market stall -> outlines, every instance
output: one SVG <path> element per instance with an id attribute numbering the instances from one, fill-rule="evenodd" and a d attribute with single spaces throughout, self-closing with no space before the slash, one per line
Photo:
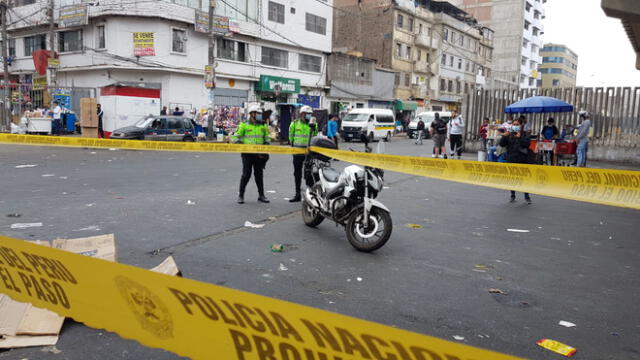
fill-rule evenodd
<path id="1" fill-rule="evenodd" d="M 47 111 L 42 109 L 31 111 L 25 111 L 23 117 L 25 120 L 27 126 L 26 131 L 30 134 L 44 134 L 48 135 L 52 134 L 53 117 L 49 116 Z"/>

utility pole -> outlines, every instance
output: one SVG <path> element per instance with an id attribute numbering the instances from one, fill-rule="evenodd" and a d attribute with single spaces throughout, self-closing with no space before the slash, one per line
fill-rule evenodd
<path id="1" fill-rule="evenodd" d="M 0 7 L 2 26 L 2 46 L 1 53 L 3 61 L 3 82 L 2 101 L 3 105 L 0 131 L 5 132 L 10 132 L 11 121 L 10 114 L 10 106 L 9 91 L 8 87 L 9 83 L 8 55 L 8 51 L 9 41 L 7 29 L 7 11 L 8 5 L 7 0 L 2 0 L 0 3 Z"/>
<path id="2" fill-rule="evenodd" d="M 55 0 L 49 0 L 49 52 L 50 58 L 54 58 L 55 52 Z M 56 75 L 56 69 L 47 65 L 49 76 L 49 80 L 48 85 L 50 97 L 50 103 L 52 109 L 53 107 L 54 95 L 57 82 Z"/>
<path id="3" fill-rule="evenodd" d="M 207 138 L 210 140 L 214 139 L 214 134 L 213 134 L 215 115 L 214 111 L 215 107 L 215 87 L 216 83 L 215 68 L 215 46 L 214 19 L 216 4 L 216 0 L 209 0 L 210 2 L 208 11 L 209 17 L 208 61 L 209 69 L 213 74 L 205 74 L 205 79 L 210 76 L 212 76 L 213 86 L 209 87 L 209 106 Z"/>

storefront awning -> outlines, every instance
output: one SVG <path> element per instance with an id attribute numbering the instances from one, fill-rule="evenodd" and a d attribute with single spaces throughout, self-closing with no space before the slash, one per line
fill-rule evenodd
<path id="1" fill-rule="evenodd" d="M 413 101 L 406 101 L 396 100 L 394 103 L 395 110 L 398 111 L 413 111 L 417 110 L 417 102 Z"/>

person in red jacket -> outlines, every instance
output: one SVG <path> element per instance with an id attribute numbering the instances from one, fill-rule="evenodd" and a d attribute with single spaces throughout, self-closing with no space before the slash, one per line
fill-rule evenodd
<path id="1" fill-rule="evenodd" d="M 482 142 L 482 149 L 483 151 L 487 151 L 487 141 L 489 126 L 489 118 L 485 117 L 483 122 L 479 130 L 479 134 L 481 138 Z"/>

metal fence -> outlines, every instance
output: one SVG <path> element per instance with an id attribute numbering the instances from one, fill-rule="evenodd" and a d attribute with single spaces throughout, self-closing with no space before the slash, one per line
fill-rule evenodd
<path id="1" fill-rule="evenodd" d="M 17 123 L 26 111 L 49 108 L 52 101 L 57 100 L 63 108 L 70 110 L 78 114 L 80 113 L 80 98 L 95 98 L 97 94 L 96 88 L 72 87 L 62 87 L 50 88 L 45 85 L 29 84 L 9 84 L 7 91 L 7 96 L 10 101 L 10 110 L 11 120 Z M 5 89 L 0 85 L 0 94 L 4 94 Z M 4 111 L 4 107 L 2 107 L 1 111 Z"/>
<path id="2" fill-rule="evenodd" d="M 556 125 L 560 128 L 566 124 L 577 125 L 579 121 L 578 111 L 585 110 L 591 114 L 593 130 L 593 137 L 591 141 L 592 145 L 614 148 L 631 148 L 640 149 L 640 87 L 606 87 L 590 88 L 576 87 L 578 88 L 548 89 L 496 90 L 479 90 L 467 95 L 464 101 L 462 110 L 467 123 L 465 139 L 468 150 L 478 149 L 479 145 L 479 129 L 484 118 L 488 117 L 491 121 L 498 120 L 504 122 L 507 116 L 504 112 L 505 107 L 515 102 L 528 97 L 541 95 L 554 97 L 574 105 L 575 112 L 569 113 L 525 114 L 532 126 L 532 133 L 537 134 L 546 123 L 547 117 L 553 117 L 556 121 Z"/>

